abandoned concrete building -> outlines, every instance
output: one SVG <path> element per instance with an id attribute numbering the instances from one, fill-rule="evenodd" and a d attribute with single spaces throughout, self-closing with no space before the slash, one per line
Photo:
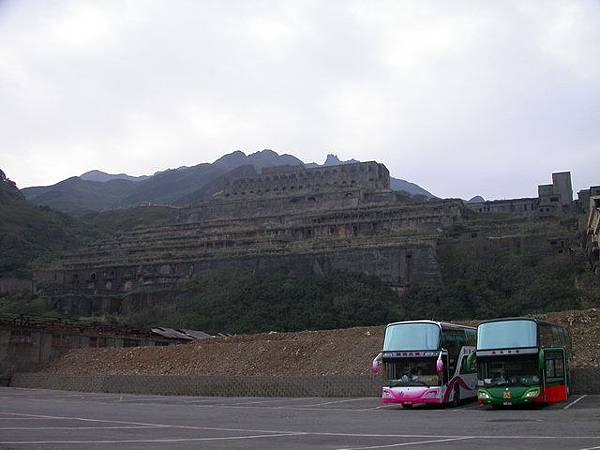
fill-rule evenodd
<path id="1" fill-rule="evenodd" d="M 23 316 L 9 315 L 0 315 L 0 378 L 6 377 L 17 371 L 27 371 L 46 363 L 74 348 L 107 347 L 165 346 L 189 342 L 195 338 L 186 333 L 165 333 L 162 328 L 156 331 L 142 330 L 104 325 L 95 325 L 55 319 L 47 319 Z"/>
<path id="2" fill-rule="evenodd" d="M 284 196 L 300 193 L 314 193 L 350 189 L 384 191 L 390 188 L 390 178 L 388 169 L 382 164 L 374 162 L 364 162 L 328 167 L 306 168 L 302 166 L 283 166 L 264 168 L 260 176 L 238 179 L 228 182 L 220 195 L 227 197 L 261 197 Z"/>
<path id="3" fill-rule="evenodd" d="M 584 247 L 592 269 L 596 274 L 600 275 L 600 195 L 596 196 L 591 196 L 589 199 L 589 203 L 586 227 L 584 241 Z"/>
<path id="4" fill-rule="evenodd" d="M 407 195 L 389 190 L 389 172 L 381 163 L 367 162 L 333 167 L 309 169 L 289 167 L 266 170 L 258 177 L 234 181 L 212 199 L 180 210 L 178 222 L 168 226 L 144 228 L 64 254 L 50 265 L 35 271 L 34 278 L 37 291 L 51 297 L 70 293 L 107 295 L 145 288 L 173 286 L 212 271 L 237 269 L 263 275 L 282 270 L 292 274 L 327 273 L 338 270 L 369 273 L 379 276 L 392 287 L 403 288 L 412 285 L 440 285 L 441 277 L 435 254 L 435 247 L 442 228 L 461 220 L 465 208 L 461 200 L 437 200 L 421 203 L 409 202 Z"/>
<path id="5" fill-rule="evenodd" d="M 237 270 L 260 275 L 280 272 L 292 275 L 324 274 L 339 271 L 357 272 L 376 275 L 392 288 L 402 291 L 413 286 L 440 286 L 442 279 L 436 250 L 441 239 L 461 239 L 465 236 L 478 236 L 483 232 L 478 228 L 467 230 L 463 224 L 481 208 L 496 208 L 494 202 L 466 205 L 462 200 L 452 199 L 417 202 L 404 193 L 390 190 L 389 172 L 383 165 L 373 161 L 323 168 L 281 167 L 264 170 L 260 176 L 232 181 L 210 200 L 180 209 L 177 221 L 165 226 L 140 228 L 62 255 L 34 272 L 34 288 L 58 310 L 71 311 L 77 307 L 79 314 L 93 314 L 99 311 L 123 312 L 120 295 L 175 287 L 211 272 Z M 542 199 L 514 199 L 500 211 L 505 213 L 534 214 Z M 558 174 L 553 179 L 559 206 L 569 197 L 570 174 Z M 555 251 L 552 242 L 565 244 L 569 238 L 540 236 L 550 252 Z M 525 248 L 536 239 L 518 239 L 515 245 Z M 504 245 L 502 240 L 495 239 L 495 245 Z"/>
<path id="6" fill-rule="evenodd" d="M 577 204 L 577 208 L 579 212 L 584 214 L 587 216 L 591 202 L 590 203 L 590 198 L 594 196 L 600 196 L 600 186 L 592 186 L 587 189 L 583 189 L 578 192 L 578 198 L 576 202 Z"/>
<path id="7" fill-rule="evenodd" d="M 538 185 L 538 197 L 500 200 L 471 203 L 466 204 L 469 208 L 478 213 L 505 213 L 526 214 L 541 217 L 557 215 L 563 212 L 568 212 L 572 210 L 573 202 L 573 192 L 570 172 L 557 172 L 552 174 L 552 184 Z"/>

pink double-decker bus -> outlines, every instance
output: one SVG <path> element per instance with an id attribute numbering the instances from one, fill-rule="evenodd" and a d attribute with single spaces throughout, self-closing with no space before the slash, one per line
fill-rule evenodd
<path id="1" fill-rule="evenodd" d="M 467 357 L 475 350 L 476 340 L 476 328 L 447 323 L 425 320 L 390 323 L 386 328 L 382 350 L 373 361 L 373 373 L 383 372 L 384 384 L 382 390 L 382 403 L 393 403 L 409 406 L 424 404 L 451 404 L 456 406 L 463 400 L 476 397 L 477 372 L 467 362 Z"/>

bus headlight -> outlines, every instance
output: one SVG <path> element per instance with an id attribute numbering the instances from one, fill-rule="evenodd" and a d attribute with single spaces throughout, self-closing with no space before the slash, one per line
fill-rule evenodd
<path id="1" fill-rule="evenodd" d="M 438 396 L 438 392 L 437 390 L 434 390 L 427 392 L 424 397 L 429 398 L 436 397 Z"/>
<path id="2" fill-rule="evenodd" d="M 535 398 L 539 396 L 540 392 L 539 390 L 536 389 L 528 391 L 525 395 L 526 398 Z"/>
<path id="3" fill-rule="evenodd" d="M 481 400 L 486 400 L 491 398 L 491 397 L 488 392 L 483 391 L 479 391 L 478 394 L 478 398 Z"/>

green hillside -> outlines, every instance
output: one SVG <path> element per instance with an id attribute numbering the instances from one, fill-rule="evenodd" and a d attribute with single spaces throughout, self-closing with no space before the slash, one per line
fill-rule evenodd
<path id="1" fill-rule="evenodd" d="M 54 211 L 47 207 L 35 206 L 26 201 L 13 182 L 6 178 L 4 172 L 0 171 L 0 275 L 10 274 L 18 276 L 28 276 L 32 260 L 59 250 L 68 248 L 88 238 L 96 237 L 89 227 L 63 213 Z"/>

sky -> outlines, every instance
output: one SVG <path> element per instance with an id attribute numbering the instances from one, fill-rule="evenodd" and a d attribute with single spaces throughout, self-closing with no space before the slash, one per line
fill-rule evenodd
<path id="1" fill-rule="evenodd" d="M 71 1 L 0 0 L 0 168 L 21 187 L 51 184 L 92 169 L 136 175 L 212 161 L 236 149 L 249 153 L 267 148 L 319 163 L 331 152 L 343 159 L 375 160 L 385 163 L 393 176 L 415 182 L 438 196 L 468 198 L 478 194 L 490 199 L 537 196 L 537 184 L 550 183 L 552 171 L 572 170 L 574 190 L 600 184 L 600 1 L 430 1 L 276 0 Z"/>

